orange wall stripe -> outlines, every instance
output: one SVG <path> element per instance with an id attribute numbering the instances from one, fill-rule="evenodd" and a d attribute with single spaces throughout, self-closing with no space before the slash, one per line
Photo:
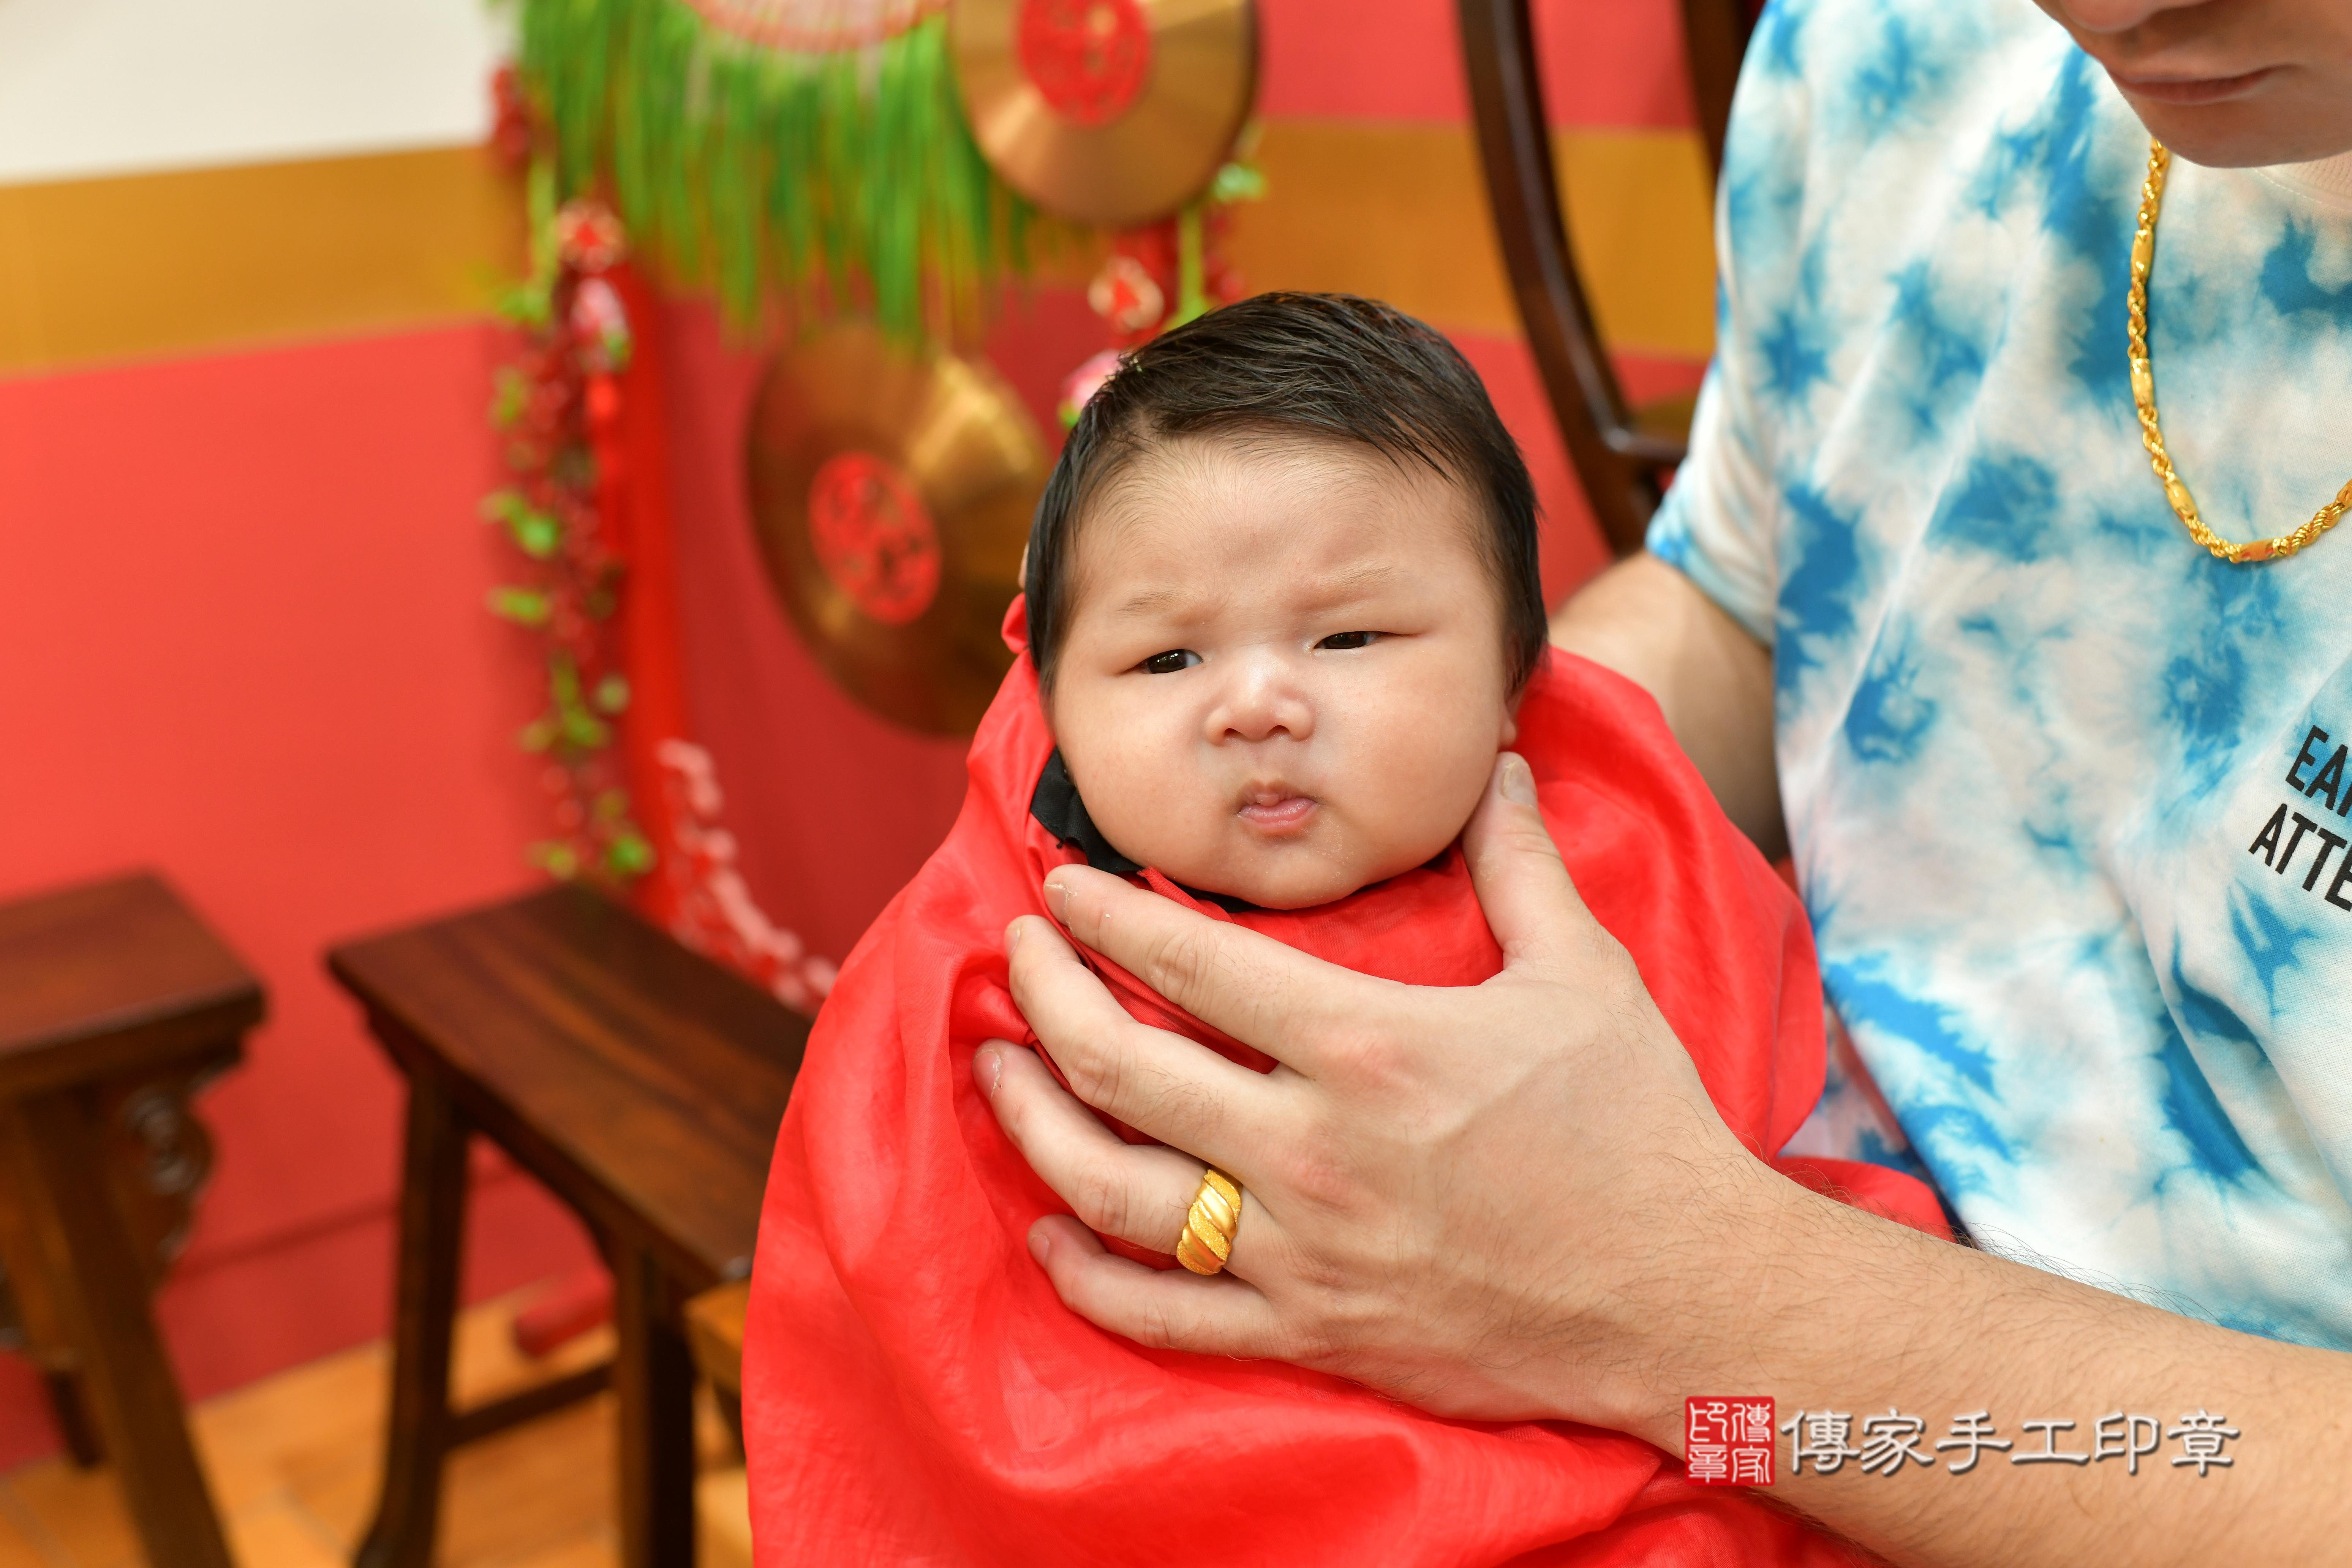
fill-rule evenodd
<path id="1" fill-rule="evenodd" d="M 454 148 L 0 187 L 0 374 L 36 373 L 82 364 L 396 329 L 480 315 L 523 265 L 519 190 L 480 148 Z"/>
<path id="2" fill-rule="evenodd" d="M 85 364 L 394 330 L 480 315 L 523 264 L 518 190 L 480 149 L 458 148 L 0 187 L 0 374 L 42 373 Z M 1257 155 L 1269 178 L 1268 199 L 1235 210 L 1232 251 L 1250 287 L 1349 290 L 1381 298 L 1445 328 L 1501 335 L 1518 331 L 1467 128 L 1438 123 L 1297 119 L 1266 121 Z M 1575 129 L 1556 133 L 1556 152 L 1597 317 L 1612 345 L 1642 354 L 1702 359 L 1711 349 L 1712 278 L 1707 175 L 1695 138 L 1682 132 Z M 1045 258 L 1040 283 L 1082 283 L 1084 256 Z"/>
<path id="3" fill-rule="evenodd" d="M 1491 223 L 1475 145 L 1465 125 L 1278 119 L 1265 122 L 1256 156 L 1269 181 L 1265 201 L 1235 209 L 1232 254 L 1250 287 L 1345 290 L 1383 299 L 1444 328 L 1516 335 L 1519 324 Z M 1712 351 L 1713 293 L 1710 180 L 1697 140 L 1689 132 L 1577 130 L 1554 134 L 1556 166 L 1569 198 L 1570 225 L 1598 324 L 1612 347 L 1652 355 L 1703 359 Z"/>

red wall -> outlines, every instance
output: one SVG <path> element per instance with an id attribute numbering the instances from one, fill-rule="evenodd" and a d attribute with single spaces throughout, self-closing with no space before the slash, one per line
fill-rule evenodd
<path id="1" fill-rule="evenodd" d="M 1469 116 L 1454 5 L 1447 0 L 1258 0 L 1264 62 L 1258 106 L 1263 116 L 1465 121 Z M 1692 109 L 1681 61 L 1680 12 L 1675 0 L 1534 0 L 1532 9 L 1549 115 L 1554 125 L 1679 129 L 1692 123 Z"/>
<path id="2" fill-rule="evenodd" d="M 386 1321 L 399 1100 L 394 1080 L 319 965 L 329 942 L 509 892 L 529 883 L 521 850 L 543 827 L 543 805 L 511 737 L 531 707 L 531 642 L 483 613 L 504 549 L 475 511 L 496 470 L 484 414 L 499 337 L 483 325 L 0 381 L 0 899 L 142 865 L 159 867 L 265 978 L 271 1007 L 245 1066 L 203 1101 L 220 1154 L 190 1248 L 159 1302 L 183 1380 L 199 1396 L 381 1332 Z M 836 959 L 943 832 L 961 796 L 961 745 L 909 736 L 856 709 L 819 674 L 770 598 L 744 521 L 736 444 L 756 368 L 693 306 L 669 311 L 676 493 L 692 720 L 716 755 L 751 884 L 772 915 Z M 1464 114 L 1447 0 L 1263 0 L 1267 114 L 1453 121 Z M 1559 118 L 1586 124 L 1673 125 L 1685 120 L 1670 0 L 1555 0 Z M 1557 596 L 1601 560 L 1521 344 L 1507 338 L 1462 340 L 1528 452 L 1547 509 L 1546 583 Z M 486 1165 L 467 1268 L 477 1296 L 580 1265 L 589 1255 L 574 1226 L 530 1184 Z M 1000 326 L 991 352 L 1045 423 L 1061 375 L 1104 340 L 1074 294 L 1049 291 Z M 0 1466 L 53 1443 L 35 1384 L 18 1363 L 0 1357 Z M 1693 366 L 1631 366 L 1648 379 L 1687 380 Z"/>
<path id="3" fill-rule="evenodd" d="M 0 386 L 0 897 L 143 865 L 159 867 L 268 982 L 270 1020 L 252 1039 L 248 1062 L 202 1100 L 219 1158 L 189 1251 L 163 1289 L 160 1310 L 184 1381 L 199 1396 L 382 1331 L 390 1299 L 388 1206 L 397 1145 L 395 1083 L 319 964 L 325 942 L 514 889 L 527 881 L 520 848 L 540 825 L 510 735 L 527 715 L 527 648 L 480 606 L 499 571 L 494 539 L 471 518 L 493 470 L 483 412 L 493 332 L 465 328 L 1 383 Z M 475 1291 L 500 1289 L 585 1258 L 581 1240 L 533 1188 L 508 1179 L 480 1205 L 470 1274 Z M 0 1405 L 0 1464 L 47 1443 L 46 1416 L 15 1361 Z"/>

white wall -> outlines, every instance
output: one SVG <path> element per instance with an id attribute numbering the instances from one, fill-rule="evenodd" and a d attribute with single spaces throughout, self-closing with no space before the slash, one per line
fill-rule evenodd
<path id="1" fill-rule="evenodd" d="M 482 0 L 0 0 L 0 183 L 16 183 L 469 142 L 483 139 L 490 122 L 488 75 L 505 49 L 506 17 L 490 16 Z"/>

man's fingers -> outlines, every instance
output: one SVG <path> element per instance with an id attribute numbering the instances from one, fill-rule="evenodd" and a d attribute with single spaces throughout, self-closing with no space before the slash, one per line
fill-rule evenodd
<path id="1" fill-rule="evenodd" d="M 1038 1174 L 1091 1229 L 1163 1252 L 1173 1252 L 1201 1179 L 1202 1162 L 1166 1147 L 1128 1145 L 1059 1085 L 1033 1051 L 1003 1042 L 991 1040 L 975 1058 L 975 1075 L 1007 1135 Z"/>
<path id="2" fill-rule="evenodd" d="M 1150 1347 L 1246 1358 L 1278 1357 L 1282 1341 L 1273 1307 L 1255 1288 L 1225 1273 L 1207 1279 L 1182 1270 L 1157 1270 L 1108 1252 L 1095 1237 L 1068 1216 L 1050 1215 L 1031 1228 L 1031 1247 L 1066 1305 L 1099 1327 Z"/>
<path id="3" fill-rule="evenodd" d="M 1010 981 L 1015 1003 L 1079 1099 L 1161 1142 L 1189 1150 L 1230 1170 L 1226 1161 L 1262 1142 L 1278 1090 L 1269 1079 L 1180 1036 L 1142 1025 L 1130 1016 L 1046 920 L 1025 916 L 1008 928 Z"/>
<path id="4" fill-rule="evenodd" d="M 1212 920 L 1118 878 L 1082 866 L 1056 868 L 1045 879 L 1045 891 L 1073 936 L 1137 976 L 1160 995 L 1203 1021 L 1299 1070 L 1313 1073 L 1316 1045 L 1363 1012 L 1379 1010 L 1388 984 L 1324 963 L 1237 924 Z"/>
<path id="5" fill-rule="evenodd" d="M 1475 888 L 1489 927 L 1504 952 L 1507 970 L 1563 973 L 1591 953 L 1595 939 L 1605 937 L 1574 886 L 1538 808 L 1533 773 L 1523 758 L 1506 751 L 1498 758 L 1487 789 L 1465 829 L 1463 841 Z"/>

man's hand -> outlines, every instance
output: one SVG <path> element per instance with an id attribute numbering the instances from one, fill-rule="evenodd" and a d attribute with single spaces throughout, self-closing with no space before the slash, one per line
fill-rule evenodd
<path id="1" fill-rule="evenodd" d="M 1507 962 L 1502 973 L 1477 988 L 1431 991 L 1370 979 L 1322 963 L 1240 927 L 1201 920 L 1116 878 L 1076 867 L 1055 870 L 1046 884 L 1069 931 L 1199 1017 L 1276 1057 L 1283 1066 L 1262 1077 L 1129 1017 L 1045 921 L 1030 916 L 1008 931 L 1014 996 L 1080 1097 L 1172 1147 L 1129 1147 L 1063 1093 L 1031 1052 L 995 1043 L 975 1064 L 1009 1134 L 1078 1215 L 1041 1221 L 1032 1242 L 1066 1301 L 1097 1324 L 1150 1343 L 1301 1363 L 1342 1373 L 1447 1415 L 1495 1418 L 1563 1415 L 1666 1437 L 1651 1418 L 1679 1406 L 1680 1391 L 1655 1386 L 1657 1302 L 1690 1284 L 1691 1255 L 1655 1245 L 1661 1236 L 1729 1236 L 1748 1197 L 1770 1176 L 1727 1130 L 1624 951 L 1585 910 L 1538 815 L 1527 763 L 1506 753 L 1464 840 L 1475 882 Z M 1151 1270 L 1107 1252 L 1087 1227 L 1170 1251 L 1199 1181 L 1202 1163 L 1174 1151 L 1187 1149 L 1234 1176 L 1246 1194 L 1226 1279 Z"/>
<path id="2" fill-rule="evenodd" d="M 1077 1215 L 1040 1220 L 1031 1242 L 1066 1302 L 1100 1326 L 1157 1346 L 1293 1362 L 1352 1377 L 1444 1415 L 1575 1419 L 1632 1432 L 1678 1453 L 1684 1397 L 1769 1394 L 1783 1412 L 1842 1410 L 1858 1444 L 1865 1417 L 1892 1411 L 1923 1418 L 1923 1453 L 1964 1413 L 1984 1411 L 2012 1444 L 1962 1476 L 1903 1463 L 1904 1474 L 1783 1472 L 1777 1496 L 1894 1559 L 1926 1563 L 2304 1563 L 2341 1559 L 2352 1517 L 2340 1468 L 2352 1438 L 2352 1357 L 2239 1335 L 1914 1232 L 1822 1198 L 1778 1176 L 1733 1141 L 1622 950 L 1585 912 L 1529 799 L 1524 763 L 1506 757 L 1465 838 L 1475 880 L 1507 967 L 1480 987 L 1420 990 L 1351 974 L 1097 872 L 1065 867 L 1046 885 L 1070 931 L 1192 1013 L 1279 1060 L 1265 1076 L 1130 1018 L 1045 921 L 1030 917 L 1008 930 L 1013 986 L 1024 1015 L 1081 1098 L 1170 1145 L 1126 1146 L 1061 1088 L 1030 1051 L 992 1041 L 975 1056 L 974 1073 L 1010 1136 Z M 2044 1442 L 2025 1421 L 2072 1420 L 2054 1446 L 2088 1452 L 2099 1418 L 2117 1410 L 2173 1421 L 2203 1409 L 2239 1429 L 2231 1466 L 2204 1478 L 2161 1461 L 2012 1464 Z M 1205 1159 L 1243 1183 L 1245 1199 L 1227 1273 L 1213 1279 L 1150 1269 L 1108 1254 L 1088 1228 L 1172 1250 Z"/>

